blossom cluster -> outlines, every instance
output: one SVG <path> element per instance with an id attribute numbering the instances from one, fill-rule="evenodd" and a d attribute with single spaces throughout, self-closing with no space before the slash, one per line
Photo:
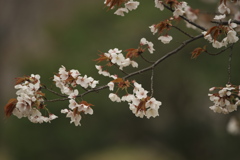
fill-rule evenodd
<path id="1" fill-rule="evenodd" d="M 85 101 L 81 101 L 80 103 L 76 102 L 76 100 L 74 99 L 70 99 L 69 102 L 70 103 L 68 107 L 70 109 L 62 109 L 61 112 L 62 113 L 67 115 L 65 116 L 71 119 L 70 123 L 74 123 L 76 127 L 77 126 L 81 126 L 80 121 L 82 117 L 81 118 L 81 113 L 88 114 L 92 115 L 93 113 L 93 109 L 91 108 L 92 104 L 90 104 Z"/>
<path id="2" fill-rule="evenodd" d="M 159 40 L 164 44 L 168 44 L 173 38 L 172 36 L 168 34 L 168 32 L 170 29 L 172 25 L 172 21 L 175 20 L 176 20 L 180 17 L 178 16 L 186 16 L 187 19 L 192 22 L 196 21 L 198 17 L 197 16 L 197 11 L 193 10 L 190 6 L 188 6 L 186 2 L 171 1 L 166 1 L 166 3 L 162 1 L 158 0 L 155 0 L 155 7 L 160 9 L 161 11 L 164 10 L 164 5 L 165 5 L 169 4 L 173 9 L 174 7 L 173 15 L 174 16 L 170 18 L 157 24 L 152 24 L 154 25 L 149 26 L 150 30 L 153 34 L 153 35 L 157 33 L 161 34 L 158 39 Z M 186 21 L 185 21 L 188 28 L 191 28 L 196 29 L 196 27 L 188 22 Z M 164 32 L 165 31 L 167 32 Z"/>
<path id="3" fill-rule="evenodd" d="M 17 90 L 16 95 L 17 93 L 17 99 L 13 99 L 6 105 L 5 112 L 10 112 L 9 115 L 12 114 L 18 117 L 18 118 L 27 117 L 31 122 L 36 123 L 50 122 L 52 120 L 57 118 L 58 117 L 53 114 L 51 114 L 44 104 L 44 93 L 41 92 L 40 76 L 32 74 L 31 76 L 21 77 L 22 78 L 17 78 L 17 81 L 15 87 Z M 40 111 L 40 109 L 45 109 L 48 113 L 48 117 L 42 115 Z"/>
<path id="4" fill-rule="evenodd" d="M 122 69 L 129 66 L 136 68 L 138 67 L 138 63 L 136 61 L 132 60 L 135 57 L 137 57 L 145 51 L 144 45 L 145 47 L 146 45 L 148 50 L 151 54 L 152 53 L 156 50 L 152 47 L 154 46 L 152 42 L 146 40 L 146 38 L 141 38 L 138 49 L 132 48 L 126 50 L 127 52 L 125 56 L 124 55 L 122 52 L 122 50 L 117 49 L 119 48 L 110 49 L 108 52 L 102 53 L 99 55 L 100 57 L 94 61 L 103 62 L 101 61 L 106 61 L 108 66 L 110 66 L 114 65 L 118 66 L 120 70 L 124 70 Z M 111 75 L 108 71 L 104 70 L 103 71 L 103 67 L 99 65 L 96 65 L 96 69 L 97 69 L 99 74 L 104 76 L 111 77 L 111 78 L 116 79 L 116 77 L 115 75 Z"/>
<path id="5" fill-rule="evenodd" d="M 162 12 L 164 9 L 164 4 L 168 4 L 174 9 L 173 14 L 173 18 L 176 19 L 180 17 L 178 16 L 186 16 L 186 18 L 192 22 L 195 22 L 197 20 L 198 16 L 197 17 L 198 10 L 195 10 L 190 7 L 185 1 L 179 2 L 176 0 L 172 1 L 168 1 L 164 2 L 160 0 L 155 0 L 155 7 L 160 9 Z M 196 28 L 195 26 L 191 24 L 186 21 L 185 20 L 186 24 L 186 26 L 189 28 L 197 29 Z"/>
<path id="6" fill-rule="evenodd" d="M 137 9 L 137 7 L 138 7 L 140 3 L 138 1 L 128 0 L 117 0 L 119 1 L 111 0 L 105 0 L 104 4 L 110 8 L 108 9 L 114 9 L 114 6 L 117 6 L 118 7 L 122 5 L 123 3 L 124 5 L 124 7 L 121 7 L 117 9 L 117 10 L 113 13 L 120 16 L 124 16 L 124 14 L 129 12 L 130 11 Z"/>
<path id="7" fill-rule="evenodd" d="M 155 98 L 147 96 L 148 91 L 143 88 L 141 84 L 140 84 L 135 81 L 132 82 L 133 85 L 128 81 L 124 81 L 124 80 L 120 78 L 116 80 L 114 80 L 108 83 L 109 89 L 111 91 L 115 90 L 114 89 L 115 83 L 119 84 L 118 85 L 118 88 L 127 90 L 130 86 L 133 86 L 133 89 L 132 94 L 130 94 L 126 91 L 127 94 L 122 96 L 121 98 L 118 94 L 119 93 L 110 93 L 109 96 L 110 100 L 114 102 L 128 102 L 129 106 L 129 108 L 136 117 L 144 118 L 142 117 L 146 116 L 147 118 L 154 117 L 154 118 L 159 115 L 158 112 L 158 110 L 162 103 L 161 102 L 156 100 Z"/>
<path id="8" fill-rule="evenodd" d="M 215 112 L 220 113 L 226 114 L 237 110 L 237 108 L 240 104 L 240 86 L 238 86 L 227 84 L 226 87 L 213 87 L 209 89 L 209 91 L 213 91 L 218 90 L 218 92 L 217 93 L 209 94 L 207 95 L 211 98 L 210 99 L 214 104 L 215 105 L 208 107 Z"/>
<path id="9" fill-rule="evenodd" d="M 154 36 L 157 33 L 162 34 L 158 39 L 159 40 L 163 43 L 166 44 L 170 43 L 170 42 L 173 38 L 172 36 L 168 35 L 168 29 L 169 31 L 172 25 L 170 21 L 168 20 L 164 20 L 166 21 L 163 21 L 157 24 L 152 24 L 154 25 L 149 26 L 150 30 L 153 34 Z M 163 35 L 163 31 L 166 31 L 166 34 L 164 34 Z"/>
<path id="10" fill-rule="evenodd" d="M 204 36 L 204 38 L 210 42 L 214 48 L 218 48 L 225 47 L 229 44 L 236 43 L 239 39 L 237 35 L 237 32 L 233 29 L 237 27 L 237 24 L 233 23 L 232 24 L 230 19 L 227 26 L 219 25 L 220 26 L 215 26 L 211 28 L 207 31 L 203 31 L 202 33 Z M 215 15 L 215 19 L 220 19 L 226 17 L 224 16 L 220 16 L 216 17 Z M 223 40 L 217 40 L 223 36 L 227 36 L 222 39 Z"/>
<path id="11" fill-rule="evenodd" d="M 53 80 L 55 83 L 56 87 L 58 87 L 61 91 L 62 94 L 64 94 L 68 95 L 68 98 L 75 98 L 78 94 L 78 90 L 73 88 L 76 88 L 78 85 L 85 89 L 89 88 L 95 88 L 99 81 L 95 80 L 91 77 L 87 77 L 87 75 L 81 76 L 80 72 L 77 70 L 73 69 L 69 71 L 68 72 L 64 66 L 61 66 L 57 75 L 54 75 L 54 79 Z"/>
<path id="12" fill-rule="evenodd" d="M 80 126 L 81 114 L 83 113 L 92 115 L 94 110 L 90 107 L 94 105 L 88 103 L 85 101 L 77 102 L 76 99 L 79 94 L 79 92 L 76 88 L 77 86 L 81 86 L 82 88 L 86 90 L 88 88 L 95 88 L 96 86 L 99 82 L 91 77 L 87 77 L 87 75 L 81 76 L 80 72 L 77 70 L 73 69 L 69 71 L 68 72 L 64 66 L 63 66 L 59 68 L 59 72 L 56 76 L 55 74 L 53 80 L 58 88 L 60 88 L 62 94 L 66 94 L 70 100 L 69 101 L 70 105 L 69 103 L 68 109 L 62 109 L 61 112 L 62 113 L 66 114 L 66 117 L 71 118 L 71 119 L 70 123 L 74 123 L 76 127 L 77 126 Z"/>

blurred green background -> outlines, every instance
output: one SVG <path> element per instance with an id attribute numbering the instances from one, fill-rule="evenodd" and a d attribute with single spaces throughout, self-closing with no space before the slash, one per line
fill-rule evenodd
<path id="1" fill-rule="evenodd" d="M 0 160 L 29 160 L 56 159 L 63 160 L 67 159 L 76 160 L 147 160 L 240 160 L 240 137 L 228 134 L 225 128 L 230 117 L 238 112 L 227 115 L 213 113 L 208 107 L 212 105 L 207 95 L 209 87 L 218 86 L 224 86 L 227 82 L 228 52 L 215 57 L 202 54 L 198 59 L 192 60 L 190 53 L 194 48 L 204 45 L 205 40 L 198 40 L 155 68 L 154 87 L 154 97 L 163 103 L 159 111 L 159 117 L 151 119 L 141 119 L 134 116 L 129 109 L 127 103 L 112 103 L 108 97 L 109 92 L 105 90 L 87 95 L 84 99 L 93 104 L 94 114 L 85 116 L 81 121 L 82 127 L 75 127 L 65 115 L 61 114 L 59 110 L 68 107 L 68 102 L 59 102 L 47 104 L 50 110 L 60 117 L 49 124 L 33 124 L 25 118 L 20 120 L 13 116 L 8 119 L 4 118 L 3 107 L 9 99 L 15 97 L 14 78 L 33 73 L 41 75 L 41 81 L 48 86 L 53 86 L 51 79 L 62 64 L 68 69 L 77 69 L 82 73 L 100 80 L 100 85 L 104 85 L 110 79 L 99 76 L 94 66 L 98 51 L 105 52 L 112 48 L 126 49 L 137 47 L 141 38 L 145 37 L 154 43 L 156 51 L 153 55 L 148 55 L 149 59 L 153 60 L 163 55 L 177 46 L 188 37 L 175 31 L 171 32 L 174 39 L 170 44 L 164 45 L 153 36 L 148 27 L 153 24 L 157 23 L 171 15 L 168 11 L 160 12 L 154 5 L 153 1 L 140 0 L 140 5 L 138 9 L 129 13 L 124 17 L 114 15 L 112 10 L 107 12 L 102 0 L 75 1 L 71 0 L 40 0 L 0 0 L 0 42 L 1 78 L 0 103 L 2 107 L 0 118 Z M 232 84 L 240 84 L 239 44 L 236 44 L 234 50 L 232 65 Z M 205 3 L 199 0 L 193 1 L 186 1 L 194 8 L 199 8 L 208 11 L 215 11 L 217 2 Z M 132 78 L 143 84 L 144 88 L 150 90 L 150 73 L 145 73 Z M 197 31 L 187 29 L 193 35 L 198 35 Z M 140 68 L 148 65 L 140 60 Z M 178 26 L 184 28 L 185 24 L 180 22 Z M 47 92 L 48 98 L 56 98 Z"/>

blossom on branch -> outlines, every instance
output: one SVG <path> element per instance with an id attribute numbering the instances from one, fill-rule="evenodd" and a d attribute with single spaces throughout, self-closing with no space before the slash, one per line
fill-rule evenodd
<path id="1" fill-rule="evenodd" d="M 171 43 L 169 42 L 173 39 L 172 36 L 168 35 L 164 35 L 166 36 L 161 36 L 157 39 L 160 40 L 161 40 L 162 43 L 166 44 Z"/>
<path id="2" fill-rule="evenodd" d="M 130 11 L 137 9 L 137 7 L 138 7 L 140 3 L 138 1 L 128 0 L 105 0 L 104 4 L 108 7 L 110 8 L 108 9 L 114 9 L 114 7 L 115 5 L 118 9 L 113 13 L 120 16 L 124 16 L 124 13 L 128 13 Z M 119 7 L 123 5 L 124 3 L 124 7 Z"/>
<path id="3" fill-rule="evenodd" d="M 160 9 L 162 12 L 164 10 L 164 6 L 162 1 L 158 0 L 155 0 L 155 7 Z"/>
<path id="4" fill-rule="evenodd" d="M 231 112 L 236 111 L 238 106 L 240 105 L 240 99 L 239 92 L 240 94 L 239 86 L 238 86 L 227 84 L 226 87 L 214 87 L 210 88 L 210 92 L 211 91 L 219 90 L 218 91 L 217 93 L 209 94 L 207 95 L 211 98 L 210 99 L 214 104 L 213 106 L 209 107 L 209 108 L 215 112 L 220 113 L 227 114 Z"/>
<path id="5" fill-rule="evenodd" d="M 44 102 L 45 94 L 41 92 L 40 76 L 32 74 L 31 76 L 22 77 L 18 78 L 15 87 L 17 90 L 16 95 L 17 93 L 17 99 L 11 99 L 7 105 L 5 107 L 5 112 L 6 116 L 10 116 L 12 114 L 19 118 L 26 117 L 32 122 L 34 123 L 38 123 L 49 122 L 57 118 L 58 117 L 52 114 L 51 114 L 44 104 Z M 40 110 L 46 110 L 48 114 L 48 118 L 47 116 L 43 116 Z"/>

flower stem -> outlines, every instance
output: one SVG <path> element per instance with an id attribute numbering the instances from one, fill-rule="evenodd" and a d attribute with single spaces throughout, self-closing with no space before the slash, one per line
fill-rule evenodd
<path id="1" fill-rule="evenodd" d="M 229 56 L 228 63 L 228 84 L 231 84 L 231 66 L 233 51 L 233 44 L 230 48 Z"/>

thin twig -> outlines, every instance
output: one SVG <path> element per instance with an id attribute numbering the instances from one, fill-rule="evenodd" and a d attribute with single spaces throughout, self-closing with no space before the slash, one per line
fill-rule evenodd
<path id="1" fill-rule="evenodd" d="M 59 98 L 59 99 L 45 100 L 47 102 L 51 102 L 64 101 L 71 99 L 69 98 Z"/>
<path id="2" fill-rule="evenodd" d="M 231 45 L 227 47 L 216 53 L 210 53 L 207 51 L 204 52 L 208 54 L 214 56 L 218 55 L 222 53 L 228 49 L 233 47 L 233 44 L 231 44 Z"/>
<path id="3" fill-rule="evenodd" d="M 148 63 L 153 64 L 155 62 L 147 60 L 145 57 L 144 58 L 142 54 L 140 54 L 140 57 L 145 61 Z"/>
<path id="4" fill-rule="evenodd" d="M 154 91 L 153 86 L 154 86 L 153 82 L 154 74 L 154 68 L 152 68 L 151 79 L 151 98 L 153 95 Z"/>
<path id="5" fill-rule="evenodd" d="M 128 73 L 118 68 L 120 67 L 115 64 L 113 65 L 119 69 L 117 70 L 119 70 L 126 75 L 128 75 Z"/>
<path id="6" fill-rule="evenodd" d="M 221 25 L 229 25 L 229 22 L 225 22 L 219 21 L 221 22 L 217 21 L 211 21 L 209 22 Z M 240 21 L 234 20 L 232 21 L 231 22 L 231 23 L 235 23 L 239 25 L 240 25 Z"/>
<path id="7" fill-rule="evenodd" d="M 228 84 L 231 84 L 231 66 L 233 51 L 233 46 L 232 44 L 231 49 L 229 54 L 228 67 Z"/>
<path id="8" fill-rule="evenodd" d="M 61 97 L 67 97 L 67 96 L 59 93 L 48 88 L 44 85 L 43 84 L 42 88 L 47 90 L 52 93 Z"/>
<path id="9" fill-rule="evenodd" d="M 176 26 L 171 26 L 181 32 L 187 36 L 191 38 L 193 38 L 193 36 L 192 36 L 178 27 Z"/>
<path id="10" fill-rule="evenodd" d="M 151 65 L 147 67 L 137 71 L 133 72 L 129 74 L 122 78 L 125 79 L 126 79 L 138 74 L 140 74 L 147 71 L 152 69 L 153 70 L 156 66 L 169 57 L 177 53 L 182 49 L 188 44 L 194 41 L 203 37 L 203 35 L 201 34 L 197 36 L 183 42 L 180 46 L 173 50 L 174 51 L 169 52 L 155 62 Z M 82 97 L 92 92 L 96 92 L 107 88 L 109 87 L 106 85 L 102 85 L 104 86 L 100 86 L 96 88 L 91 89 L 77 96 L 78 97 Z M 59 99 L 47 100 L 47 102 L 51 102 L 62 101 L 69 100 L 69 98 L 61 98 L 63 99 Z M 153 89 L 151 89 L 152 91 L 153 94 Z M 153 73 L 152 76 L 153 78 Z"/>
<path id="11" fill-rule="evenodd" d="M 175 49 L 173 51 L 169 52 L 159 59 L 153 64 L 147 67 L 137 71 L 133 72 L 128 75 L 122 78 L 125 79 L 126 79 L 133 76 L 147 71 L 152 69 L 152 68 L 156 66 L 161 62 L 169 57 L 173 55 L 182 49 L 188 44 L 191 42 L 192 42 L 198 39 L 203 37 L 203 35 L 201 34 L 195 37 L 190 39 L 183 42 L 182 45 L 181 45 Z"/>

